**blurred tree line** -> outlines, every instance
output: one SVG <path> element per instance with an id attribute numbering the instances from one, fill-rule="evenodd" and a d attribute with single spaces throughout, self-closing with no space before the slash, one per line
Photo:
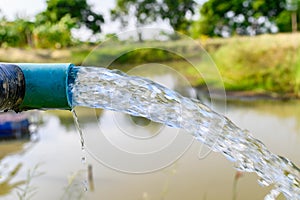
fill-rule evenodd
<path id="1" fill-rule="evenodd" d="M 117 0 L 115 8 L 111 10 L 111 15 L 113 20 L 120 20 L 122 27 L 126 27 L 130 21 L 134 21 L 137 29 L 145 25 L 150 24 L 159 20 L 167 21 L 170 26 L 176 31 L 187 34 L 192 21 L 189 17 L 193 16 L 195 14 L 196 2 L 193 0 Z M 141 42 L 141 34 L 139 34 L 139 39 Z"/>
<path id="2" fill-rule="evenodd" d="M 297 26 L 297 21 L 300 17 L 299 0 L 233 0 L 229 1 L 219 0 L 207 0 L 203 5 L 199 6 L 195 0 L 116 0 L 116 5 L 111 11 L 111 19 L 120 21 L 122 27 L 126 27 L 132 20 L 138 29 L 139 28 L 157 21 L 165 21 L 176 31 L 189 35 L 196 38 L 202 35 L 227 37 L 235 35 L 256 35 L 266 33 L 286 32 L 299 29 Z M 46 0 L 47 5 L 46 10 L 36 15 L 34 21 L 18 18 L 13 21 L 8 21 L 4 16 L 0 17 L 0 46 L 6 46 L 46 48 L 57 48 L 68 47 L 74 45 L 74 40 L 71 33 L 72 29 L 78 29 L 83 27 L 90 30 L 94 35 L 101 32 L 101 26 L 104 22 L 103 15 L 93 11 L 92 6 L 87 3 L 87 0 Z M 198 20 L 194 19 L 195 14 L 201 15 Z"/>
<path id="3" fill-rule="evenodd" d="M 193 35 L 202 34 L 212 36 L 218 36 L 227 37 L 235 35 L 255 35 L 267 33 L 286 32 L 292 31 L 292 26 L 294 26 L 295 31 L 300 28 L 295 27 L 297 22 L 295 20 L 300 19 L 300 11 L 298 8 L 299 0 L 233 0 L 229 1 L 209 0 L 201 7 L 200 11 L 201 17 L 198 21 L 194 22 L 192 33 Z M 293 21 L 291 18 L 294 17 Z"/>

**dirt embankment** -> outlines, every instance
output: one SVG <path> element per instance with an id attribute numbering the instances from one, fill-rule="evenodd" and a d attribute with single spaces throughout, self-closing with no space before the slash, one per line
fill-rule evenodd
<path id="1" fill-rule="evenodd" d="M 13 48 L 0 48 L 0 62 L 67 62 L 69 61 L 71 56 L 71 52 L 68 50 L 50 50 L 40 49 L 36 50 Z"/>

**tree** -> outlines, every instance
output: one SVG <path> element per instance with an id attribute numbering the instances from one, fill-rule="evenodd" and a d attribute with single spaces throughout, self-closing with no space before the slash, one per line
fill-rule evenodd
<path id="1" fill-rule="evenodd" d="M 160 15 L 163 19 L 168 20 L 170 25 L 175 29 L 173 30 L 180 31 L 186 33 L 190 26 L 192 22 L 191 19 L 188 19 L 187 15 L 191 16 L 195 14 L 194 7 L 195 9 L 196 3 L 194 0 L 164 0 L 161 6 L 160 7 Z"/>
<path id="2" fill-rule="evenodd" d="M 1 17 L 3 18 L 0 18 L 0 28 L 1 26 L 0 33 L 0 46 L 12 46 L 16 47 L 33 46 L 32 37 L 32 33 L 34 26 L 33 22 L 27 21 L 28 20 L 18 18 L 14 21 L 7 21 L 5 17 Z"/>
<path id="3" fill-rule="evenodd" d="M 76 23 L 73 18 L 70 17 L 70 15 L 66 15 L 63 17 L 56 23 L 47 22 L 45 23 L 35 27 L 33 31 L 34 45 L 39 48 L 60 48 L 67 47 L 72 45 L 72 40 L 71 29 Z"/>
<path id="4" fill-rule="evenodd" d="M 191 23 L 187 16 L 188 15 L 194 15 L 194 8 L 197 3 L 193 0 L 117 0 L 116 7 L 111 11 L 111 15 L 114 20 L 119 19 L 123 27 L 127 26 L 130 20 L 134 21 L 137 28 L 150 23 L 154 22 L 159 19 L 166 20 L 174 30 L 179 31 L 186 32 L 186 31 Z"/>
<path id="5" fill-rule="evenodd" d="M 205 35 L 214 36 L 216 35 L 225 37 L 230 36 L 235 34 L 244 35 L 255 35 L 265 33 L 275 32 L 279 31 L 283 31 L 283 24 L 278 25 L 278 22 L 286 22 L 283 18 L 279 19 L 280 15 L 283 16 L 287 16 L 281 13 L 286 12 L 286 4 L 285 0 L 237 0 L 227 1 L 213 0 L 209 0 L 202 6 L 200 10 L 201 16 L 200 20 L 195 25 L 200 27 L 200 33 Z"/>
<path id="6" fill-rule="evenodd" d="M 65 16 L 68 15 L 74 20 L 76 21 L 77 27 L 85 26 L 92 31 L 94 32 L 92 33 L 97 33 L 101 32 L 101 24 L 105 22 L 103 16 L 92 11 L 91 7 L 87 2 L 86 0 L 47 0 L 47 6 L 46 10 L 38 15 L 37 14 L 36 20 L 37 18 L 37 23 L 41 24 L 45 24 L 46 22 L 57 23 Z"/>
<path id="7" fill-rule="evenodd" d="M 292 29 L 293 32 L 297 32 L 297 18 L 298 2 L 299 4 L 298 0 L 286 0 L 287 8 L 288 11 L 291 11 L 291 15 Z"/>
<path id="8" fill-rule="evenodd" d="M 111 16 L 113 20 L 115 20 L 119 19 L 122 27 L 127 27 L 130 22 L 133 18 L 136 28 L 140 28 L 143 25 L 149 24 L 157 19 L 157 17 L 156 13 L 158 12 L 157 7 L 156 0 L 140 0 L 142 1 L 136 0 L 117 0 L 115 8 L 111 10 Z M 139 41 L 143 41 L 142 40 L 141 32 L 138 32 Z"/>

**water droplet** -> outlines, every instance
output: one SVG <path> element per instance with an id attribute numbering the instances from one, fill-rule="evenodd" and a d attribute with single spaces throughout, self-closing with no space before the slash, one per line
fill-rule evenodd
<path id="1" fill-rule="evenodd" d="M 81 146 L 81 148 L 83 151 L 85 147 L 84 140 L 83 132 L 79 124 L 79 122 L 77 114 L 75 110 L 75 109 L 70 110 L 72 111 L 73 116 L 75 125 L 79 133 Z"/>
<path id="2" fill-rule="evenodd" d="M 270 185 L 268 182 L 261 178 L 259 178 L 258 181 L 259 185 L 264 186 L 262 187 L 266 187 Z"/>
<path id="3" fill-rule="evenodd" d="M 86 157 L 85 156 L 81 158 L 81 160 L 82 164 L 86 164 Z"/>
<path id="4" fill-rule="evenodd" d="M 84 192 L 88 192 L 88 185 L 87 180 L 83 180 L 82 183 Z"/>
<path id="5" fill-rule="evenodd" d="M 264 200 L 276 200 L 277 196 L 278 197 L 280 193 L 281 192 L 277 190 L 279 189 L 272 189 L 269 194 L 265 196 Z"/>

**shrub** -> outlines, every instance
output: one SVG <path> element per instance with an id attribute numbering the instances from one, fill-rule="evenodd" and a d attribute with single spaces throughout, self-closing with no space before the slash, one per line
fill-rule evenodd
<path id="1" fill-rule="evenodd" d="M 52 24 L 51 22 L 47 22 L 38 26 L 33 30 L 34 40 L 35 46 L 39 48 L 59 48 L 71 46 L 72 43 L 71 28 L 75 26 L 75 21 L 68 15 L 66 15 L 57 23 Z"/>

